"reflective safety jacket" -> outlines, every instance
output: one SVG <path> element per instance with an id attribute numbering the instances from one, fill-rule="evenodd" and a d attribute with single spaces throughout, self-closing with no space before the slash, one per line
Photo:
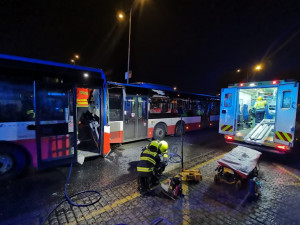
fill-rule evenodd
<path id="1" fill-rule="evenodd" d="M 262 100 L 257 100 L 254 105 L 254 108 L 257 110 L 261 109 L 265 109 L 265 107 L 267 103 L 266 101 Z"/>
<path id="2" fill-rule="evenodd" d="M 87 88 L 77 88 L 77 107 L 88 107 L 88 100 L 90 92 L 91 91 Z"/>
<path id="3" fill-rule="evenodd" d="M 145 149 L 141 154 L 140 160 L 137 166 L 137 170 L 139 174 L 139 176 L 149 176 L 153 175 L 154 167 L 158 167 L 160 164 L 160 157 L 158 153 L 156 152 L 150 151 L 149 149 Z"/>

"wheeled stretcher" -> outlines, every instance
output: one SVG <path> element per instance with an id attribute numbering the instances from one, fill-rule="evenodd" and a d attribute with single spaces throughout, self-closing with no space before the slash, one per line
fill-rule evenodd
<path id="1" fill-rule="evenodd" d="M 258 182 L 257 178 L 258 174 L 258 168 L 257 170 L 258 161 L 261 155 L 261 153 L 255 150 L 241 146 L 238 146 L 225 155 L 220 159 L 218 161 L 219 165 L 216 169 L 217 172 L 214 178 L 216 184 L 223 183 L 221 182 L 235 185 L 236 189 L 239 191 L 244 183 L 249 183 L 249 191 L 251 195 L 258 195 Z"/>

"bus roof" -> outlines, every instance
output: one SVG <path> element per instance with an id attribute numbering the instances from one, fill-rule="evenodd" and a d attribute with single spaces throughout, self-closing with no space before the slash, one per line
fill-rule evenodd
<path id="1" fill-rule="evenodd" d="M 142 83 L 144 82 L 136 83 L 127 84 L 123 83 L 113 82 L 108 81 L 107 83 L 113 85 L 126 86 L 131 87 L 135 87 L 149 89 L 156 89 L 166 91 L 174 92 L 182 94 L 198 95 L 199 96 L 210 97 L 218 99 L 220 99 L 220 97 L 218 96 L 209 95 L 196 93 L 180 91 L 174 91 L 172 87 L 163 85 L 160 85 L 148 83 Z"/>
<path id="2" fill-rule="evenodd" d="M 17 56 L 2 54 L 0 54 L 0 59 L 6 60 L 10 60 L 15 61 L 25 62 L 43 65 L 57 67 L 65 68 L 70 69 L 81 70 L 91 72 L 101 73 L 101 77 L 105 82 L 105 77 L 104 72 L 100 69 L 87 67 L 81 66 L 72 65 L 63 63 L 56 62 L 43 60 L 30 58 Z"/>

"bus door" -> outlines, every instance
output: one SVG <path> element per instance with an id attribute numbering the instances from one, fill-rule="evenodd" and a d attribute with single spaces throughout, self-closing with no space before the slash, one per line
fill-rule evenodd
<path id="1" fill-rule="evenodd" d="M 39 169 L 66 164 L 77 161 L 77 149 L 76 142 L 77 138 L 75 125 L 76 121 L 74 114 L 75 108 L 73 87 L 67 87 L 61 84 L 57 84 L 53 85 L 49 84 L 44 84 L 35 82 L 35 89 L 34 93 L 35 107 L 36 129 L 36 141 L 37 145 L 38 167 Z"/>
<path id="2" fill-rule="evenodd" d="M 299 83 L 294 83 L 292 84 L 283 84 L 279 86 L 278 91 L 278 100 L 276 109 L 275 130 L 275 142 L 289 146 L 293 146 L 294 137 L 295 133 L 296 113 L 297 109 L 297 101 L 298 89 Z"/>
<path id="3" fill-rule="evenodd" d="M 138 139 L 147 138 L 148 123 L 147 112 L 147 97 L 141 96 L 135 96 L 127 95 L 125 99 L 124 110 L 124 118 L 123 137 L 124 137 L 123 141 L 128 141 Z"/>
<path id="4" fill-rule="evenodd" d="M 220 112 L 219 133 L 224 134 L 228 134 L 233 135 L 235 131 L 235 127 L 236 109 L 237 89 L 238 88 L 223 88 L 221 94 Z"/>

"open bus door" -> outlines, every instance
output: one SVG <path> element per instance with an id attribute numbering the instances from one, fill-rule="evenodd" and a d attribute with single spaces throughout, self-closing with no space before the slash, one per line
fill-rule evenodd
<path id="1" fill-rule="evenodd" d="M 223 88 L 221 94 L 220 112 L 219 133 L 224 134 L 233 135 L 235 131 L 235 130 L 236 107 L 237 89 L 238 88 Z"/>
<path id="2" fill-rule="evenodd" d="M 76 130 L 76 120 L 74 114 L 76 104 L 74 104 L 74 96 L 73 87 L 72 87 L 57 83 L 54 85 L 34 82 L 35 115 L 36 121 L 36 135 L 37 151 L 38 167 L 39 169 L 71 163 L 77 161 L 77 148 L 76 143 L 77 139 Z"/>
<path id="3" fill-rule="evenodd" d="M 276 147 L 283 150 L 287 150 L 287 146 L 293 147 L 295 131 L 297 104 L 298 89 L 299 83 L 296 82 L 291 84 L 283 84 L 279 85 L 278 92 L 278 101 L 276 113 L 275 132 L 275 143 L 282 144 L 286 146 L 279 145 Z"/>

